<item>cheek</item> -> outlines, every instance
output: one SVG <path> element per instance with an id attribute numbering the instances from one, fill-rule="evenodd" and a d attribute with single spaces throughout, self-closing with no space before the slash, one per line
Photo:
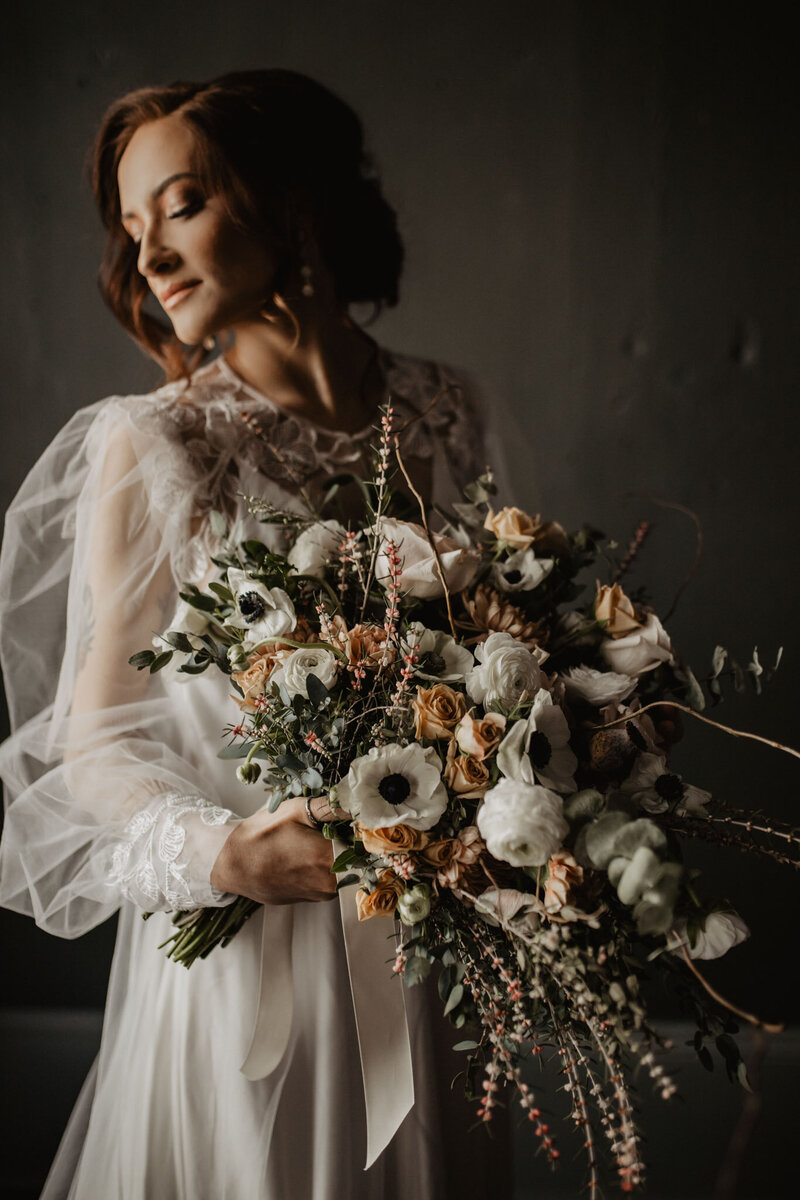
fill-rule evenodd
<path id="1" fill-rule="evenodd" d="M 260 298 L 266 295 L 276 269 L 276 259 L 264 245 L 244 235 L 228 222 L 217 222 L 209 229 L 204 248 L 206 260 L 214 279 L 224 291 L 255 295 Z"/>

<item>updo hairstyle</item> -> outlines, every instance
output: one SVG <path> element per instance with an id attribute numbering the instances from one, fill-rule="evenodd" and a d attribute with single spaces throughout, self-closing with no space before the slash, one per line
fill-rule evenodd
<path id="1" fill-rule="evenodd" d="M 143 310 L 151 291 L 137 268 L 138 249 L 122 227 L 117 180 L 118 164 L 133 134 L 143 124 L 178 112 L 192 129 L 196 145 L 196 169 L 208 195 L 222 195 L 229 218 L 248 235 L 267 238 L 278 263 L 273 297 L 264 299 L 276 319 L 287 310 L 281 294 L 297 262 L 297 212 L 308 213 L 321 258 L 331 274 L 340 304 L 372 303 L 376 317 L 383 307 L 396 305 L 404 252 L 395 212 L 383 197 L 377 173 L 365 149 L 362 124 L 351 108 L 328 89 L 300 73 L 279 69 L 233 72 L 204 83 L 180 82 L 134 90 L 114 102 L 105 114 L 91 151 L 89 167 L 93 192 L 108 236 L 99 274 L 100 293 L 121 324 L 164 369 L 167 379 L 186 377 L 207 357 L 204 347 L 184 347 L 170 325 Z"/>

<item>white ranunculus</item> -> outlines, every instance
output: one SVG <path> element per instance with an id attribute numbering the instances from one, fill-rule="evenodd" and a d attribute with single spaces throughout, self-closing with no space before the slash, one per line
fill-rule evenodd
<path id="1" fill-rule="evenodd" d="M 389 564 L 385 551 L 388 539 L 394 543 L 401 561 L 399 586 L 403 592 L 424 599 L 444 597 L 444 590 L 439 575 L 434 554 L 424 529 L 420 525 L 384 517 L 381 523 L 381 544 L 376 563 L 376 578 L 387 589 L 390 583 Z M 480 552 L 463 548 L 452 538 L 439 534 L 433 534 L 434 539 L 449 591 L 456 592 L 468 586 L 480 565 Z"/>
<path id="2" fill-rule="evenodd" d="M 270 685 L 274 682 L 283 684 L 290 698 L 298 694 L 308 699 L 307 682 L 309 674 L 314 674 L 326 688 L 330 689 L 337 680 L 337 660 L 334 654 L 322 647 L 301 647 L 294 650 L 270 676 Z"/>
<path id="3" fill-rule="evenodd" d="M 296 627 L 297 619 L 292 600 L 282 588 L 267 588 L 265 584 L 248 576 L 246 572 L 230 567 L 227 573 L 228 583 L 235 599 L 235 614 L 227 619 L 227 625 L 246 630 L 243 646 L 247 649 L 252 649 L 260 642 L 288 635 Z"/>
<path id="4" fill-rule="evenodd" d="M 577 698 L 596 707 L 600 707 L 609 703 L 618 702 L 627 697 L 636 686 L 637 680 L 631 676 L 610 671 L 599 671 L 587 666 L 576 666 L 565 671 L 562 677 L 569 698 Z"/>
<path id="5" fill-rule="evenodd" d="M 537 558 L 533 547 L 522 550 L 517 550 L 504 560 L 496 562 L 492 567 L 491 578 L 497 588 L 505 592 L 515 592 L 535 589 L 551 572 L 556 561 L 552 558 Z"/>
<path id="6" fill-rule="evenodd" d="M 423 748 L 418 741 L 405 746 L 394 744 L 370 748 L 367 754 L 354 760 L 347 775 L 336 787 L 336 802 L 365 828 L 372 829 L 404 824 L 418 830 L 428 830 L 440 819 L 447 805 L 447 792 L 441 778 L 442 763 L 434 747 Z"/>
<path id="7" fill-rule="evenodd" d="M 476 824 L 490 852 L 493 856 L 514 866 L 543 866 L 561 845 L 570 828 L 564 817 L 561 797 L 549 789 L 507 778 L 503 778 L 485 794 L 483 802 L 477 813 Z"/>
<path id="8" fill-rule="evenodd" d="M 484 705 L 495 699 L 508 706 L 515 704 L 526 690 L 531 695 L 541 688 L 542 674 L 536 655 L 506 632 L 494 632 L 483 642 L 476 646 L 475 653 L 478 663 L 467 676 L 465 682 L 468 693 L 473 700 Z"/>
<path id="9" fill-rule="evenodd" d="M 599 653 L 611 670 L 617 673 L 636 677 L 655 668 L 662 662 L 675 662 L 669 637 L 655 614 L 649 613 L 642 627 L 622 637 L 617 638 L 603 637 L 599 647 Z"/>
<path id="10" fill-rule="evenodd" d="M 542 688 L 537 692 L 528 717 L 515 721 L 497 749 L 497 766 L 504 776 L 532 785 L 538 783 L 557 792 L 574 792 L 576 788 L 574 776 L 578 761 L 569 744 L 570 730 L 564 713 L 546 689 Z"/>
<path id="11" fill-rule="evenodd" d="M 740 916 L 734 912 L 713 912 L 708 915 L 693 947 L 688 943 L 687 924 L 685 920 L 677 921 L 674 930 L 686 944 L 689 955 L 692 959 L 702 959 L 709 960 L 723 956 L 731 948 L 749 938 L 750 930 Z"/>
<path id="12" fill-rule="evenodd" d="M 472 652 L 466 647 L 458 644 L 453 637 L 444 631 L 427 629 L 420 621 L 409 622 L 407 630 L 401 638 L 403 653 L 408 653 L 416 640 L 417 644 L 416 652 L 420 660 L 425 655 L 432 655 L 442 660 L 442 669 L 434 671 L 430 668 L 426 672 L 416 671 L 419 675 L 443 681 L 462 681 L 475 665 Z"/>
<path id="13" fill-rule="evenodd" d="M 307 574 L 319 578 L 323 578 L 330 561 L 338 547 L 346 537 L 347 532 L 339 522 L 330 519 L 313 524 L 301 533 L 287 554 L 287 559 L 298 574 Z"/>

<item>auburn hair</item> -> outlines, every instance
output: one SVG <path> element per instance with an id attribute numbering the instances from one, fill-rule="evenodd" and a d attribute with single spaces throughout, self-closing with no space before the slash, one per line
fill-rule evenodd
<path id="1" fill-rule="evenodd" d="M 331 274 L 339 303 L 373 303 L 373 316 L 396 303 L 404 253 L 395 211 L 385 200 L 373 161 L 365 150 L 362 124 L 352 108 L 325 87 L 298 72 L 278 69 L 233 72 L 201 83 L 183 82 L 134 90 L 115 101 L 104 115 L 90 153 L 89 168 L 93 193 L 108 236 L 97 280 L 103 298 L 120 323 L 163 368 L 168 380 L 188 376 L 207 356 L 204 347 L 184 347 L 168 324 L 143 310 L 151 290 L 137 269 L 138 249 L 122 226 L 117 180 L 119 162 L 134 133 L 143 124 L 178 112 L 194 134 L 197 172 L 208 195 L 221 195 L 228 216 L 244 233 L 268 239 L 278 261 L 273 300 L 276 313 L 288 312 L 280 294 L 294 265 L 298 203 L 310 215 L 321 258 Z"/>

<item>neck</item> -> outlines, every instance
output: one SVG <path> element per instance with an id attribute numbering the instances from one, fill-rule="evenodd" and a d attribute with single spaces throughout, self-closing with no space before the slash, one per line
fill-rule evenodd
<path id="1" fill-rule="evenodd" d="M 377 358 L 378 345 L 344 314 L 317 309 L 297 312 L 300 328 L 300 339 L 295 345 L 293 335 L 284 328 L 260 318 L 235 326 L 233 344 L 225 353 L 226 361 L 246 382 L 284 408 L 326 427 L 352 432 L 365 427 L 385 397 L 385 385 Z"/>

